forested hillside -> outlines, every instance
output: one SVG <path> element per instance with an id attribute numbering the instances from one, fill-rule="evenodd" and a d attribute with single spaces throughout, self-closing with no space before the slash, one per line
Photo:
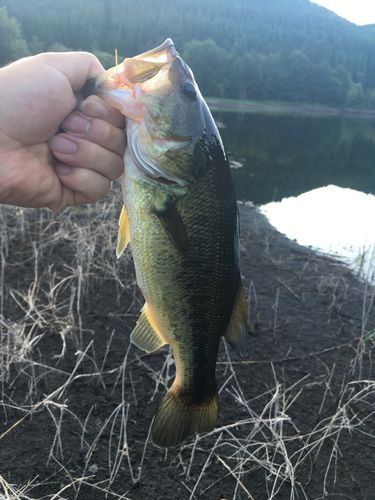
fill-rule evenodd
<path id="1" fill-rule="evenodd" d="M 340 106 L 375 107 L 375 25 L 359 27 L 308 0 L 157 0 L 59 0 L 0 0 L 0 65 L 29 53 L 33 54 L 47 50 L 86 50 L 96 53 L 106 66 L 114 65 L 114 48 L 124 56 L 132 56 L 160 44 L 168 37 L 172 38 L 178 50 L 193 70 L 204 95 L 241 99 L 266 99 L 318 103 Z"/>

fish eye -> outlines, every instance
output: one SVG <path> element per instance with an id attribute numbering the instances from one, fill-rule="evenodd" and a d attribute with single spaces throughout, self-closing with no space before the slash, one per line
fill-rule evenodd
<path id="1" fill-rule="evenodd" d="M 180 88 L 181 93 L 188 99 L 191 101 L 196 101 L 197 99 L 197 94 L 195 85 L 191 82 L 191 81 L 187 80 L 181 83 Z"/>

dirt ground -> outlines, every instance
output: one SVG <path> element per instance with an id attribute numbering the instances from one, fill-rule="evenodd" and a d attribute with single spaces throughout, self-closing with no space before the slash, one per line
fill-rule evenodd
<path id="1" fill-rule="evenodd" d="M 164 451 L 147 442 L 151 420 L 173 378 L 174 366 L 168 347 L 147 355 L 129 343 L 129 337 L 144 302 L 136 286 L 132 262 L 129 253 L 117 263 L 114 254 L 117 219 L 121 203 L 118 198 L 86 213 L 72 210 L 58 216 L 44 211 L 23 211 L 3 208 L 1 214 L 2 239 L 1 334 L 0 459 L 0 498 L 97 500 L 104 499 L 156 500 L 305 499 L 370 500 L 374 499 L 375 387 L 372 355 L 375 320 L 373 289 L 362 283 L 341 265 L 291 241 L 276 231 L 257 209 L 241 204 L 241 267 L 249 315 L 249 355 L 242 359 L 222 342 L 217 367 L 217 379 L 220 390 L 218 427 L 209 434 L 190 439 L 179 448 Z"/>

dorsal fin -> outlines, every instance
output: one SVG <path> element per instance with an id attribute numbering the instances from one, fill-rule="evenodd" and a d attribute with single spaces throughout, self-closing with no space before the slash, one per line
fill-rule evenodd
<path id="1" fill-rule="evenodd" d="M 246 300 L 245 298 L 241 280 L 240 279 L 233 308 L 232 314 L 224 335 L 225 339 L 240 356 L 246 355 L 247 351 L 248 334 L 247 333 L 247 319 Z"/>
<path id="2" fill-rule="evenodd" d="M 167 343 L 163 338 L 161 333 L 157 325 L 151 310 L 149 306 L 146 302 L 142 310 L 142 313 L 136 324 L 135 328 L 131 334 L 131 341 L 141 349 L 147 352 L 152 352 L 158 349 Z"/>
<path id="3" fill-rule="evenodd" d="M 119 220 L 119 228 L 116 255 L 118 259 L 124 251 L 130 239 L 130 230 L 128 216 L 125 205 L 123 205 Z"/>

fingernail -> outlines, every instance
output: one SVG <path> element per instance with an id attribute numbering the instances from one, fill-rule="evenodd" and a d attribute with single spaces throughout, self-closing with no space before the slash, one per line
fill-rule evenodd
<path id="1" fill-rule="evenodd" d="M 49 141 L 50 148 L 54 151 L 59 153 L 66 154 L 73 154 L 77 149 L 77 145 L 72 141 L 63 137 L 59 136 L 53 136 Z"/>
<path id="2" fill-rule="evenodd" d="M 64 164 L 59 164 L 55 166 L 55 170 L 57 174 L 62 176 L 66 175 L 70 173 L 72 169 L 73 168 L 68 165 Z"/>
<path id="3" fill-rule="evenodd" d="M 96 96 L 91 96 L 86 99 L 80 103 L 80 110 L 85 114 L 90 116 L 94 113 L 96 118 L 104 118 L 108 115 L 108 111 L 107 107 L 96 98 Z"/>
<path id="4" fill-rule="evenodd" d="M 70 114 L 62 123 L 61 125 L 64 130 L 68 132 L 77 133 L 81 134 L 85 133 L 89 130 L 91 125 L 90 121 L 76 114 Z"/>

